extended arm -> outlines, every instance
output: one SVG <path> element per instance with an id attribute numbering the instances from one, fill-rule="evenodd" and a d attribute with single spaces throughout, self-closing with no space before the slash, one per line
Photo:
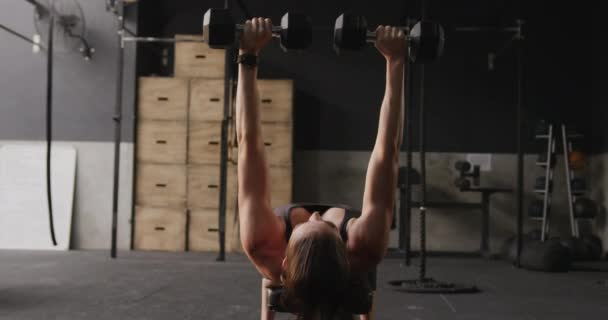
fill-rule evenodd
<path id="1" fill-rule="evenodd" d="M 380 110 L 378 130 L 372 154 L 368 166 L 365 185 L 362 212 L 362 216 L 354 222 L 349 231 L 349 251 L 353 253 L 353 259 L 356 265 L 365 269 L 377 264 L 383 258 L 388 242 L 388 235 L 392 220 L 399 155 L 403 132 L 403 119 L 404 111 L 402 106 L 405 64 L 407 47 L 404 33 L 399 29 L 391 27 L 379 27 L 376 32 L 377 36 L 376 46 L 386 59 L 386 84 L 385 93 Z"/>
<path id="2" fill-rule="evenodd" d="M 272 279 L 279 276 L 281 263 L 285 242 L 279 221 L 272 211 L 270 203 L 270 193 L 268 171 L 261 131 L 259 96 L 257 85 L 257 67 L 251 67 L 240 65 L 237 89 L 236 104 L 236 119 L 238 146 L 238 195 L 240 230 L 241 242 L 246 253 L 255 266 L 265 277 Z M 241 54 L 257 54 L 271 38 L 271 23 L 269 19 L 256 18 L 246 22 L 241 41 Z"/>

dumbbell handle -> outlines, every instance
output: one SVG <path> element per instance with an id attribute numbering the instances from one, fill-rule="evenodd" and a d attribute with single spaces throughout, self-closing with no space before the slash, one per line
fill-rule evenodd
<path id="1" fill-rule="evenodd" d="M 284 29 L 280 26 L 274 26 L 273 24 L 272 29 L 272 36 L 275 37 L 280 37 L 280 32 L 284 31 L 282 30 Z M 240 32 L 242 32 L 244 29 L 244 24 L 237 24 L 236 26 L 236 30 Z"/>
<path id="2" fill-rule="evenodd" d="M 377 39 L 376 32 L 374 31 L 369 31 L 369 29 L 366 33 L 366 42 L 371 43 L 375 43 L 376 39 Z M 409 30 L 409 28 L 405 27 L 399 27 L 398 29 L 404 32 L 406 36 L 406 41 L 408 41 L 410 40 L 408 36 Z"/>

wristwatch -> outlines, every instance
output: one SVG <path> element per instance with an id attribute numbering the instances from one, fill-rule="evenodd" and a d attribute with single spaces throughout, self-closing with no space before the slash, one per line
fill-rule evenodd
<path id="1" fill-rule="evenodd" d="M 259 58 L 257 55 L 253 54 L 245 53 L 247 54 L 240 54 L 237 59 L 237 63 L 241 64 L 248 67 L 252 68 L 257 66 L 259 62 Z"/>

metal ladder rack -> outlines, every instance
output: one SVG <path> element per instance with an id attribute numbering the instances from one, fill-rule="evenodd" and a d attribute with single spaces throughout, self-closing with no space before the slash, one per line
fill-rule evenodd
<path id="1" fill-rule="evenodd" d="M 583 134 L 572 133 L 568 133 L 566 126 L 562 124 L 561 126 L 562 140 L 564 156 L 564 167 L 567 184 L 567 191 L 568 205 L 572 236 L 578 238 L 580 235 L 578 220 L 584 219 L 585 220 L 591 220 L 595 217 L 587 216 L 579 216 L 575 215 L 574 204 L 579 196 L 580 198 L 585 192 L 585 190 L 573 190 L 573 183 L 574 177 L 569 157 L 569 155 L 573 150 L 571 140 L 583 138 Z"/>
<path id="2" fill-rule="evenodd" d="M 542 221 L 541 234 L 541 241 L 545 241 L 546 238 L 550 231 L 550 213 L 552 198 L 551 200 L 553 185 L 553 181 L 555 161 L 556 141 L 554 126 L 550 124 L 548 124 L 548 132 L 534 135 L 536 139 L 547 139 L 547 146 L 544 161 L 540 161 L 544 159 L 537 159 L 536 165 L 545 169 L 544 187 L 541 189 L 534 188 L 534 192 L 538 193 L 543 195 L 542 206 L 542 216 L 531 215 L 529 219 Z"/>

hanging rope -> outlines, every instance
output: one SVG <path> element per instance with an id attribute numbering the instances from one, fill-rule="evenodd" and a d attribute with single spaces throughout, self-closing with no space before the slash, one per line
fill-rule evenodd
<path id="1" fill-rule="evenodd" d="M 47 50 L 47 87 L 46 110 L 46 143 L 47 147 L 46 156 L 46 170 L 47 198 L 49 218 L 49 223 L 51 239 L 54 246 L 58 245 L 57 244 L 54 227 L 52 199 L 51 182 L 51 153 L 52 131 L 52 122 L 53 76 L 53 43 L 54 23 L 55 19 L 53 14 L 51 14 L 49 22 L 49 34 Z"/>

